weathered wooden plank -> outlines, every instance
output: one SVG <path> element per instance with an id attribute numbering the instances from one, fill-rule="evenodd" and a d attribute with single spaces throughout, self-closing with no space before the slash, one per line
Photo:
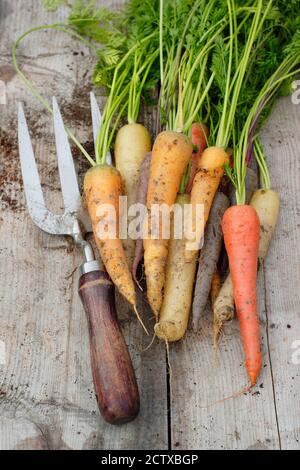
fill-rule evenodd
<path id="1" fill-rule="evenodd" d="M 300 170 L 299 150 L 300 146 L 300 105 L 293 104 L 290 97 L 279 101 L 271 118 L 263 133 L 270 164 L 271 181 L 275 190 L 279 192 L 281 199 L 281 210 L 278 227 L 271 248 L 269 255 L 264 267 L 265 274 L 266 306 L 268 321 L 270 351 L 279 428 L 282 449 L 300 449 L 300 318 L 299 312 L 300 298 L 299 286 L 300 282 L 300 206 L 298 196 L 299 192 Z"/>
<path id="2" fill-rule="evenodd" d="M 93 390 L 89 361 L 87 325 L 77 294 L 78 275 L 76 269 L 81 261 L 81 255 L 74 250 L 69 240 L 44 234 L 34 227 L 25 210 L 18 159 L 15 109 L 16 101 L 21 100 L 26 103 L 26 112 L 34 140 L 44 189 L 49 207 L 56 210 L 61 209 L 61 202 L 50 118 L 37 102 L 25 89 L 15 75 L 11 65 L 10 44 L 20 33 L 32 26 L 62 20 L 65 15 L 64 10 L 54 14 L 47 13 L 32 0 L 25 2 L 15 0 L 1 2 L 0 80 L 2 80 L 0 111 L 1 139 L 1 169 L 0 274 L 2 281 L 0 291 L 1 304 L 0 339 L 5 346 L 6 358 L 5 364 L 0 364 L 0 449 L 23 448 L 78 449 L 123 448 L 165 448 L 167 444 L 167 420 L 165 354 L 163 348 L 154 345 L 148 353 L 140 354 L 139 349 L 145 340 L 141 329 L 132 313 L 123 308 L 121 319 L 126 340 L 130 347 L 141 393 L 141 414 L 135 422 L 121 427 L 112 427 L 103 423 L 99 415 Z M 82 142 L 90 147 L 92 142 L 88 96 L 92 62 L 88 50 L 73 42 L 63 33 L 43 32 L 37 34 L 20 49 L 20 60 L 35 83 L 49 99 L 55 94 L 60 102 L 66 123 L 77 132 Z M 78 157 L 78 168 L 82 173 L 87 166 Z M 106 2 L 117 6 L 120 2 Z"/>
<path id="3" fill-rule="evenodd" d="M 177 449 L 263 449 L 278 449 L 279 445 L 274 405 L 273 394 L 265 331 L 265 315 L 263 299 L 263 288 L 260 275 L 259 284 L 260 309 L 262 322 L 262 339 L 264 359 L 264 365 L 257 387 L 247 394 L 242 394 L 238 397 L 223 401 L 224 398 L 229 397 L 243 389 L 248 384 L 243 364 L 243 354 L 239 338 L 239 329 L 236 319 L 225 331 L 220 344 L 220 361 L 218 365 L 214 356 L 212 336 L 212 327 L 210 307 L 206 312 L 201 321 L 199 334 L 189 332 L 183 342 L 171 348 L 171 360 L 173 380 L 171 417 L 172 429 L 172 448 Z"/>

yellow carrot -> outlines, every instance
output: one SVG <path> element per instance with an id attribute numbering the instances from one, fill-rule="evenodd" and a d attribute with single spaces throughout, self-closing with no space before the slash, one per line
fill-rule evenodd
<path id="1" fill-rule="evenodd" d="M 170 131 L 165 131 L 158 135 L 153 146 L 147 196 L 147 204 L 148 214 L 146 218 L 146 223 L 147 231 L 144 237 L 144 260 L 147 285 L 147 294 L 150 305 L 157 319 L 162 303 L 162 292 L 165 282 L 165 273 L 168 251 L 168 240 L 163 238 L 163 228 L 161 218 L 157 227 L 158 239 L 151 238 L 151 226 L 153 222 L 150 212 L 154 205 L 159 205 L 166 204 L 171 209 L 176 199 L 180 184 L 182 178 L 187 165 L 191 158 L 193 148 L 189 139 L 181 133 Z"/>
<path id="2" fill-rule="evenodd" d="M 140 169 L 145 157 L 145 154 L 151 150 L 151 140 L 150 135 L 146 128 L 142 125 L 137 123 L 131 123 L 124 126 L 118 131 L 115 144 L 115 157 L 116 167 L 119 171 L 123 180 L 128 209 L 137 202 L 137 192 L 140 174 Z M 124 247 L 130 271 L 132 268 L 135 249 L 135 242 L 131 237 L 127 237 L 123 242 Z M 129 224 L 133 217 L 128 217 L 128 224 Z"/>
<path id="3" fill-rule="evenodd" d="M 166 281 L 164 291 L 164 297 L 162 306 L 159 317 L 159 321 L 155 326 L 155 333 L 160 339 L 172 342 L 180 340 L 184 335 L 187 329 L 192 300 L 193 287 L 196 268 L 196 259 L 191 263 L 186 261 L 185 256 L 185 239 L 179 239 L 177 240 L 172 237 L 169 244 L 169 250 L 166 268 Z M 182 205 L 187 204 L 191 201 L 189 195 L 185 194 L 177 197 L 176 203 Z"/>

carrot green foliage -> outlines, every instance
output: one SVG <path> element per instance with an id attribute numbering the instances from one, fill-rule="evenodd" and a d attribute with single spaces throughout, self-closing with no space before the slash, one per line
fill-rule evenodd
<path id="1" fill-rule="evenodd" d="M 68 7 L 69 14 L 66 22 L 45 25 L 31 29 L 23 34 L 16 42 L 13 47 L 13 58 L 15 67 L 22 80 L 47 110 L 51 112 L 51 108 L 46 100 L 39 92 L 18 65 L 17 56 L 17 49 L 23 40 L 34 32 L 44 29 L 52 29 L 64 32 L 81 41 L 90 48 L 96 59 L 96 63 L 93 76 L 94 85 L 106 88 L 108 97 L 103 113 L 103 118 L 96 145 L 96 162 L 91 158 L 72 133 L 67 129 L 69 136 L 82 152 L 92 165 L 104 162 L 108 151 L 112 144 L 115 132 L 122 117 L 127 116 L 128 123 L 137 122 L 142 100 L 149 101 L 150 94 L 157 84 L 159 77 L 155 63 L 159 58 L 158 47 L 158 2 L 147 0 L 148 8 L 145 16 L 142 4 L 136 0 L 131 0 L 126 3 L 122 11 L 115 12 L 103 7 L 97 7 L 95 1 L 76 0 L 72 2 L 53 0 L 44 0 L 43 4 L 49 10 L 53 11 L 62 6 Z"/>
<path id="2" fill-rule="evenodd" d="M 299 60 L 298 44 L 300 32 L 300 0 L 175 0 L 128 0 L 119 12 L 98 5 L 92 0 L 42 0 L 44 7 L 52 11 L 64 6 L 68 16 L 65 22 L 34 28 L 25 33 L 17 40 L 13 50 L 14 64 L 21 78 L 47 109 L 52 110 L 47 102 L 38 92 L 19 66 L 16 57 L 16 49 L 28 35 L 45 27 L 65 32 L 88 45 L 95 58 L 93 84 L 104 88 L 107 93 L 107 101 L 103 113 L 103 123 L 99 133 L 95 161 L 86 152 L 71 132 L 70 136 L 91 164 L 103 162 L 108 149 L 112 146 L 115 132 L 124 116 L 129 122 L 137 122 L 142 102 L 153 103 L 153 91 L 160 84 L 159 110 L 161 127 L 181 131 L 189 135 L 192 122 L 199 121 L 207 124 L 210 129 L 209 145 L 234 148 L 234 169 L 227 167 L 226 172 L 236 187 L 239 204 L 244 202 L 244 181 L 246 170 L 254 154 L 261 161 L 262 148 L 254 143 L 260 128 L 270 114 L 277 96 L 291 92 L 291 86 Z M 180 189 L 183 190 L 188 177 L 188 168 Z"/>
<path id="3" fill-rule="evenodd" d="M 245 195 L 244 182 L 246 174 L 246 166 L 250 164 L 253 153 L 254 153 L 260 169 L 263 187 L 269 190 L 270 184 L 270 179 L 262 147 L 257 140 L 257 134 L 262 124 L 268 115 L 275 100 L 282 92 L 282 86 L 292 81 L 296 74 L 300 73 L 300 31 L 296 31 L 291 41 L 282 51 L 282 61 L 271 76 L 265 78 L 265 82 L 261 89 L 257 94 L 256 98 L 253 103 L 243 124 L 235 150 L 235 166 L 234 170 L 227 168 L 227 173 L 233 182 L 236 188 L 237 201 L 243 204 L 245 200 Z"/>
<path id="4" fill-rule="evenodd" d="M 142 4 L 136 0 L 132 0 L 124 5 L 124 9 L 118 13 L 112 13 L 103 8 L 97 8 L 94 2 L 77 1 L 71 8 L 71 12 L 68 20 L 71 27 L 81 36 L 86 39 L 90 39 L 94 45 L 100 45 L 97 51 L 98 60 L 93 75 L 93 81 L 96 86 L 102 86 L 107 90 L 108 98 L 104 109 L 102 126 L 98 136 L 96 150 L 96 159 L 97 163 L 105 161 L 107 151 L 111 147 L 116 129 L 122 117 L 126 114 L 128 123 L 136 122 L 138 118 L 142 100 L 149 101 L 149 94 L 157 84 L 160 75 L 156 72 L 156 62 L 159 58 L 158 49 L 158 3 L 146 0 L 148 7 L 145 12 L 145 3 Z"/>
<path id="5" fill-rule="evenodd" d="M 224 29 L 228 21 L 226 8 L 221 1 L 214 0 L 206 1 L 200 0 L 183 2 L 178 0 L 171 2 L 161 0 L 161 14 L 162 32 L 160 40 L 161 44 L 161 54 L 163 74 L 161 78 L 160 111 L 162 126 L 189 133 L 192 123 L 196 120 L 202 120 L 207 115 L 208 93 L 213 81 L 209 73 L 209 65 L 215 41 Z"/>

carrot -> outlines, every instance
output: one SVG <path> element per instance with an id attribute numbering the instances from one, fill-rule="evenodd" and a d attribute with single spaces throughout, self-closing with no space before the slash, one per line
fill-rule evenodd
<path id="1" fill-rule="evenodd" d="M 191 249 L 191 243 L 200 245 L 201 240 L 204 234 L 204 229 L 206 225 L 213 200 L 224 173 L 224 166 L 228 161 L 228 155 L 223 148 L 216 147 L 208 147 L 203 153 L 198 164 L 197 172 L 194 180 L 191 194 L 192 216 L 192 233 L 190 234 L 190 238 L 186 243 L 186 258 L 191 261 L 195 257 L 197 256 L 198 251 L 194 249 Z M 202 227 L 196 234 L 196 206 L 202 204 L 204 209 L 204 218 Z"/>
<path id="2" fill-rule="evenodd" d="M 193 123 L 191 127 L 191 139 L 193 144 L 196 149 L 193 153 L 191 167 L 190 172 L 189 181 L 186 188 L 186 193 L 190 193 L 192 189 L 193 183 L 194 178 L 196 174 L 199 160 L 204 150 L 207 146 L 207 140 L 209 136 L 209 131 L 208 127 L 204 124 L 200 123 Z"/>
<path id="3" fill-rule="evenodd" d="M 221 287 L 221 277 L 219 272 L 217 268 L 212 278 L 210 295 L 212 308 L 213 307 L 216 299 L 220 291 Z"/>
<path id="4" fill-rule="evenodd" d="M 234 317 L 235 309 L 233 295 L 233 288 L 230 273 L 226 278 L 215 301 L 214 306 L 214 324 L 215 340 L 217 340 L 225 323 L 231 321 Z"/>
<path id="5" fill-rule="evenodd" d="M 258 257 L 260 266 L 262 264 L 266 257 L 277 222 L 279 211 L 279 198 L 278 194 L 270 189 L 260 189 L 255 192 L 251 200 L 250 205 L 256 210 L 260 223 L 260 235 Z M 214 303 L 214 342 L 217 343 L 219 336 L 224 324 L 232 320 L 234 316 L 234 301 L 232 280 L 230 274 L 226 279 Z"/>
<path id="6" fill-rule="evenodd" d="M 148 232 L 145 234 L 144 243 L 144 259 L 147 288 L 147 294 L 149 303 L 157 319 L 161 307 L 163 298 L 162 293 L 165 281 L 165 271 L 168 253 L 168 240 L 163 239 L 163 229 L 162 220 L 159 221 L 158 232 L 158 239 L 151 238 L 151 225 L 156 222 L 152 217 L 150 212 L 154 204 L 159 205 L 165 204 L 171 209 L 175 201 L 182 177 L 192 154 L 192 145 L 188 138 L 180 133 L 172 131 L 164 131 L 158 135 L 153 146 L 147 195 L 147 204 L 148 214 L 146 219 Z"/>
<path id="7" fill-rule="evenodd" d="M 215 302 L 220 292 L 222 285 L 221 277 L 220 273 L 218 269 L 216 269 L 212 279 L 210 295 L 212 312 L 213 316 L 213 320 L 214 330 L 213 329 L 214 337 L 214 348 L 217 353 L 217 343 L 218 335 L 215 334 L 215 323 L 216 325 L 215 316 Z"/>
<path id="8" fill-rule="evenodd" d="M 248 117 L 241 134 L 239 145 L 236 153 L 241 156 L 245 163 L 239 162 L 240 173 L 243 173 L 244 165 L 251 163 L 253 152 L 254 151 L 257 162 L 260 168 L 260 174 L 263 190 L 270 191 L 270 180 L 262 149 L 258 142 L 258 139 L 254 139 L 255 133 L 261 120 L 261 115 L 265 108 L 274 98 L 278 92 L 283 81 L 289 76 L 293 76 L 299 69 L 296 68 L 299 61 L 299 53 L 297 52 L 299 45 L 299 40 L 295 39 L 294 47 L 290 47 L 289 52 L 275 72 L 268 79 L 259 93 L 252 107 L 249 111 Z M 226 284 L 227 289 L 226 298 L 222 299 L 223 291 L 223 287 L 216 302 L 215 307 L 216 311 L 220 308 L 229 310 L 229 316 L 233 309 L 233 300 L 231 291 L 230 280 Z M 245 194 L 243 194 L 243 183 L 236 181 L 236 188 L 240 198 L 245 198 Z M 277 218 L 276 211 L 278 211 L 279 203 L 274 197 L 274 202 L 275 212 L 273 221 Z M 264 256 L 270 241 L 270 237 L 263 250 Z M 271 238 L 272 231 L 268 230 L 267 231 Z M 259 259 L 263 259 L 262 255 Z"/>
<path id="9" fill-rule="evenodd" d="M 214 306 L 214 343 L 217 344 L 220 334 L 225 323 L 231 321 L 234 317 L 235 308 L 234 304 L 232 284 L 230 274 L 229 274 L 221 288 Z M 258 189 L 258 173 L 251 168 L 247 168 L 246 173 L 245 181 L 246 199 L 246 203 L 249 203 L 253 194 Z M 229 191 L 229 197 L 232 206 L 236 204 L 236 195 L 234 186 L 231 184 Z"/>
<path id="10" fill-rule="evenodd" d="M 214 343 L 217 344 L 222 330 L 225 323 L 227 323 L 234 318 L 235 310 L 232 281 L 230 273 L 226 278 L 214 303 L 214 316 L 213 314 L 214 324 L 213 328 L 214 330 Z"/>
<path id="11" fill-rule="evenodd" d="M 226 210 L 229 206 L 229 199 L 222 193 L 218 192 L 214 199 L 205 234 L 205 239 L 203 247 L 200 254 L 199 262 L 194 293 L 192 313 L 192 322 L 193 330 L 197 332 L 200 317 L 206 307 L 211 287 L 212 279 L 216 269 L 222 245 L 223 235 L 221 227 L 222 218 Z"/>
<path id="12" fill-rule="evenodd" d="M 279 91 L 281 85 L 287 77 L 293 76 L 297 71 L 296 67 L 299 62 L 299 38 L 296 38 L 293 45 L 287 49 L 287 54 L 280 65 L 270 78 L 269 77 L 259 93 L 249 113 L 235 148 L 234 169 L 226 168 L 226 172 L 236 188 L 236 199 L 238 205 L 231 208 L 225 213 L 222 226 L 224 234 L 225 245 L 227 250 L 233 287 L 233 294 L 238 316 L 240 323 L 241 334 L 246 358 L 246 367 L 251 385 L 255 384 L 260 370 L 262 358 L 260 349 L 259 320 L 256 308 L 256 288 L 257 268 L 259 252 L 259 234 L 260 222 L 256 211 L 253 207 L 245 205 L 246 192 L 245 185 L 246 166 L 250 164 L 254 149 L 255 156 L 260 169 L 260 174 L 264 192 L 270 189 L 270 179 L 263 151 L 258 141 L 254 137 L 261 119 L 261 113 Z M 261 1 L 257 14 L 262 11 L 263 5 Z M 266 10 L 263 16 L 266 17 Z"/>
<path id="13" fill-rule="evenodd" d="M 278 194 L 274 191 L 270 189 L 258 189 L 254 194 L 251 200 L 251 205 L 256 211 L 259 217 L 261 227 L 258 258 L 259 258 L 259 263 L 262 264 L 266 257 L 271 241 L 278 219 L 280 202 Z"/>
<path id="14" fill-rule="evenodd" d="M 200 165 L 200 172 L 196 175 L 192 191 L 193 216 L 195 217 L 195 205 L 200 203 L 204 204 L 204 226 L 207 220 L 213 197 L 219 184 L 225 168 L 227 173 L 237 190 L 237 205 L 227 210 L 223 218 L 222 225 L 233 284 L 234 296 L 240 322 L 242 339 L 246 358 L 246 367 L 251 383 L 255 384 L 261 365 L 261 356 L 259 336 L 259 321 L 256 309 L 256 287 L 259 234 L 259 220 L 255 211 L 252 207 L 245 205 L 245 185 L 246 161 L 244 136 L 249 137 L 249 127 L 244 127 L 236 146 L 238 128 L 234 128 L 238 115 L 238 104 L 241 100 L 242 85 L 247 81 L 247 73 L 251 65 L 254 45 L 264 28 L 271 2 L 265 6 L 262 0 L 257 0 L 248 33 L 245 38 L 245 45 L 239 55 L 236 39 L 239 35 L 240 23 L 236 20 L 237 8 L 236 2 L 227 2 L 229 13 L 229 25 L 231 33 L 228 40 L 229 59 L 226 61 L 223 85 L 220 86 L 221 93 L 219 103 L 221 111 L 216 128 L 211 130 L 215 137 L 216 147 L 206 149 L 202 155 L 201 161 L 207 154 L 211 157 L 206 159 L 210 166 L 204 164 Z M 232 141 L 234 145 L 234 168 L 230 169 L 225 151 Z M 220 61 L 217 59 L 212 69 L 215 74 L 220 70 Z M 194 253 L 190 251 L 187 243 L 187 255 L 190 259 Z M 200 242 L 203 232 L 197 234 L 196 243 Z"/>
<path id="15" fill-rule="evenodd" d="M 247 205 L 238 205 L 230 208 L 225 212 L 222 223 L 225 244 L 229 259 L 230 271 L 233 284 L 233 290 L 235 303 L 240 324 L 240 329 L 245 355 L 245 362 L 246 368 L 251 384 L 255 385 L 259 373 L 261 368 L 262 359 L 260 347 L 260 329 L 257 309 L 256 288 L 259 241 L 260 223 L 255 209 Z"/>
<path id="16" fill-rule="evenodd" d="M 176 239 L 172 236 L 169 245 L 169 249 L 166 270 L 166 280 L 164 290 L 164 297 L 162 306 L 159 317 L 159 321 L 155 326 L 154 330 L 158 338 L 170 342 L 174 342 L 182 339 L 187 329 L 192 299 L 192 294 L 196 268 L 196 259 L 191 263 L 186 261 L 185 256 L 185 239 Z M 188 194 L 177 195 L 176 203 L 182 205 L 187 204 L 191 201 Z M 174 221 L 172 220 L 171 234 L 173 234 Z"/>
<path id="17" fill-rule="evenodd" d="M 84 193 L 88 210 L 92 223 L 93 230 L 101 258 L 110 277 L 121 293 L 128 301 L 132 306 L 136 307 L 136 294 L 133 280 L 127 264 L 126 257 L 122 243 L 118 237 L 119 211 L 119 198 L 122 194 L 122 182 L 120 173 L 114 167 L 106 165 L 96 165 L 87 171 L 84 180 Z M 107 218 L 107 229 L 116 230 L 116 235 L 113 239 L 105 238 L 100 239 L 98 235 L 99 231 L 97 226 L 104 216 L 98 212 L 101 205 L 108 204 L 115 210 L 116 216 L 116 221 Z"/>
<path id="18" fill-rule="evenodd" d="M 140 173 L 140 168 L 145 156 L 145 153 L 150 151 L 151 147 L 151 141 L 150 134 L 142 124 L 132 123 L 124 126 L 118 131 L 115 144 L 115 159 L 116 167 L 121 174 L 125 189 L 125 193 L 127 197 L 127 206 L 129 211 L 131 206 L 137 202 L 137 192 Z M 123 242 L 130 271 L 134 260 L 135 242 L 129 235 Z M 129 224 L 133 217 L 129 216 L 128 219 Z"/>
<path id="19" fill-rule="evenodd" d="M 140 174 L 138 186 L 136 199 L 138 204 L 146 205 L 147 199 L 148 182 L 149 176 L 151 157 L 151 152 L 147 152 L 145 157 L 140 169 Z M 144 251 L 143 242 L 143 238 L 138 238 L 136 241 L 134 258 L 132 268 L 132 274 L 135 281 L 139 286 L 136 275 L 138 266 L 143 256 Z"/>

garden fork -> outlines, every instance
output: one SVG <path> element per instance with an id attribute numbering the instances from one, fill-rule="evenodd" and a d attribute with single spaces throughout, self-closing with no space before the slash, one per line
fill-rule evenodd
<path id="1" fill-rule="evenodd" d="M 73 160 L 67 134 L 56 99 L 53 97 L 53 109 L 54 129 L 60 179 L 65 211 L 63 215 L 55 215 L 46 208 L 29 133 L 22 104 L 18 104 L 18 128 L 19 150 L 25 194 L 29 213 L 34 223 L 41 229 L 50 234 L 71 236 L 78 247 L 82 249 L 85 261 L 80 267 L 79 294 L 87 316 L 90 341 L 91 364 L 95 390 L 100 411 L 106 421 L 113 424 L 118 424 L 130 421 L 135 418 L 139 410 L 139 395 L 136 380 L 128 350 L 118 322 L 115 308 L 114 287 L 107 274 L 100 267 L 99 262 L 95 259 L 92 247 L 84 238 L 85 234 L 92 231 L 90 220 L 83 207 Z M 91 104 L 94 138 L 95 143 L 98 130 L 101 123 L 101 115 L 94 95 L 91 93 Z M 107 161 L 111 164 L 111 158 L 108 154 Z"/>

